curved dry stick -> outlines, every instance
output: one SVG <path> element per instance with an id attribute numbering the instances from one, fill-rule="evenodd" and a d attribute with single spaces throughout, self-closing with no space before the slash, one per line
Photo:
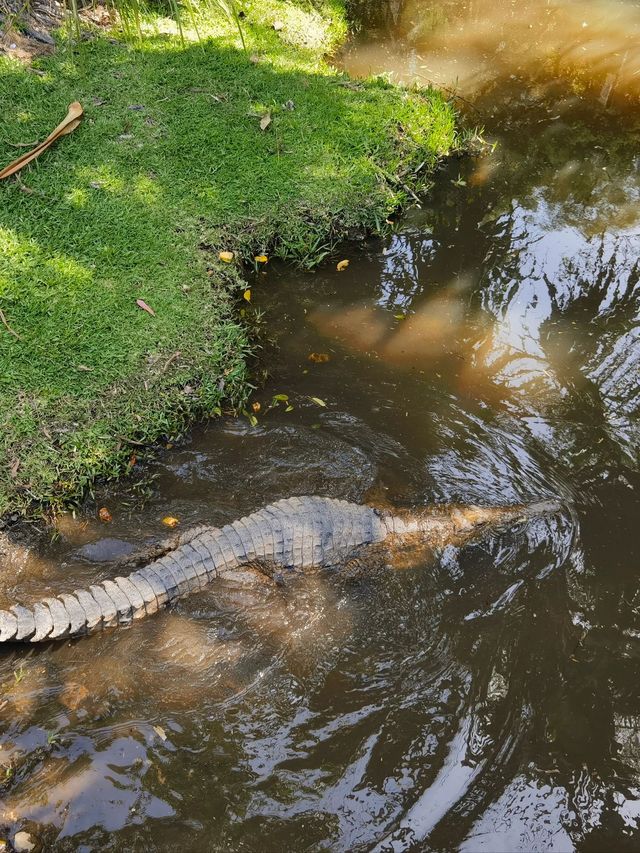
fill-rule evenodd
<path id="1" fill-rule="evenodd" d="M 0 310 L 0 320 L 9 333 L 13 336 L 18 340 L 22 340 L 19 334 L 12 329 L 7 320 L 1 308 Z"/>
<path id="2" fill-rule="evenodd" d="M 79 102 L 74 102 L 69 105 L 68 112 L 65 118 L 44 141 L 31 150 L 15 160 L 3 169 L 0 173 L 0 180 L 11 176 L 20 171 L 23 167 L 36 158 L 51 146 L 59 138 L 70 133 L 76 129 L 80 123 L 83 113 L 83 108 Z"/>

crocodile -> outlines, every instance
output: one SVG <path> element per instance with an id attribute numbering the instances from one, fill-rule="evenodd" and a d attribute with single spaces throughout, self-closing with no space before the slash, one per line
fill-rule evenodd
<path id="1" fill-rule="evenodd" d="M 220 528 L 202 526 L 184 534 L 178 540 L 174 549 L 126 576 L 119 576 L 73 592 L 45 598 L 29 607 L 18 604 L 0 612 L 0 643 L 17 642 L 39 643 L 78 637 L 104 628 L 126 625 L 154 613 L 189 593 L 196 592 L 217 579 L 242 579 L 243 572 L 259 570 L 268 576 L 277 571 L 343 567 L 353 561 L 361 561 L 369 548 L 377 545 L 388 549 L 415 544 L 436 550 L 448 544 L 461 544 L 478 537 L 487 529 L 499 529 L 540 515 L 558 512 L 562 507 L 555 501 L 497 507 L 434 505 L 414 511 L 381 509 L 331 498 L 306 496 L 282 499 Z"/>

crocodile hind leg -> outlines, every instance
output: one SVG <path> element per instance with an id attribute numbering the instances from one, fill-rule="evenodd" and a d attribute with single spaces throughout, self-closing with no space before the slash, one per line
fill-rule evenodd
<path id="1" fill-rule="evenodd" d="M 264 585 L 271 586 L 277 585 L 282 586 L 284 582 L 282 578 L 283 572 L 288 571 L 279 564 L 272 561 L 255 558 L 227 572 L 220 572 L 221 579 L 248 586 Z"/>
<path id="2" fill-rule="evenodd" d="M 416 537 L 408 540 L 406 539 L 396 541 L 392 538 L 386 545 L 389 557 L 389 562 L 392 568 L 396 571 L 401 571 L 423 567 L 433 563 L 436 553 L 433 546 Z"/>
<path id="3" fill-rule="evenodd" d="M 252 570 L 262 575 L 265 582 L 274 584 L 281 587 L 286 585 L 287 577 L 300 573 L 285 567 L 281 564 L 275 561 L 260 558 L 256 558 L 249 563 L 243 566 L 243 570 L 248 569 Z"/>
<path id="4" fill-rule="evenodd" d="M 347 555 L 344 561 L 337 566 L 337 572 L 339 580 L 344 583 L 351 584 L 373 579 L 391 570 L 389 550 L 383 542 L 376 545 L 366 545 L 356 548 Z"/>
<path id="5" fill-rule="evenodd" d="M 434 552 L 432 547 L 418 541 L 404 542 L 391 540 L 386 542 L 362 546 L 349 553 L 341 564 L 337 566 L 340 579 L 352 583 L 379 577 L 384 573 L 392 571 L 401 571 L 420 567 L 433 561 Z"/>

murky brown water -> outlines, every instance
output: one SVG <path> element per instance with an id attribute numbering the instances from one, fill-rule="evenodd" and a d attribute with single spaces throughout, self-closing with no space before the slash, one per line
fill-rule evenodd
<path id="1" fill-rule="evenodd" d="M 311 276 L 273 267 L 251 287 L 280 345 L 255 428 L 244 419 L 213 423 L 155 465 L 155 492 L 141 511 L 120 494 L 103 495 L 115 518 L 108 528 L 93 519 L 62 519 L 58 541 L 14 550 L 0 571 L 2 598 L 31 600 L 51 588 L 68 590 L 114 573 L 111 565 L 82 558 L 82 548 L 106 535 L 135 545 L 164 535 L 161 519 L 170 513 L 188 524 L 226 521 L 280 496 L 309 493 L 410 504 L 444 500 L 496 503 L 559 495 L 576 510 L 574 520 L 530 524 L 462 550 L 448 549 L 434 562 L 347 588 L 320 574 L 281 589 L 216 588 L 134 628 L 42 650 L 3 652 L 0 658 L 0 808 L 9 831 L 26 827 L 48 850 L 85 850 L 637 850 L 640 846 L 640 599 L 638 592 L 640 352 L 639 4 L 620 2 L 395 2 L 362 11 L 369 25 L 344 58 L 354 71 L 390 71 L 405 79 L 423 73 L 468 99 L 467 119 L 484 124 L 495 151 L 446 165 L 423 209 L 412 211 L 387 238 L 343 250 L 351 266 L 338 274 L 333 264 Z M 286 394 L 292 410 L 266 408 L 275 394 Z"/>

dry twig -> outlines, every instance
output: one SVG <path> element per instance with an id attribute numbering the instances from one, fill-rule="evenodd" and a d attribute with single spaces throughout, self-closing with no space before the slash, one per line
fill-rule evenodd
<path id="1" fill-rule="evenodd" d="M 9 324 L 3 311 L 0 308 L 0 320 L 10 334 L 18 340 L 22 340 L 21 336 L 11 328 Z"/>

